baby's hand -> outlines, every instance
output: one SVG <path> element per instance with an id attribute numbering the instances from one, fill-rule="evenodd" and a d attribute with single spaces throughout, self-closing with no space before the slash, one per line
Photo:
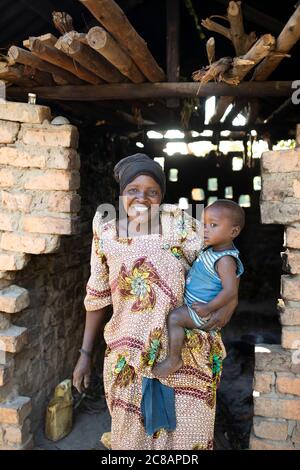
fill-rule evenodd
<path id="1" fill-rule="evenodd" d="M 192 309 L 201 317 L 206 317 L 208 316 L 210 312 L 207 309 L 206 305 L 200 302 L 193 302 L 192 305 Z"/>

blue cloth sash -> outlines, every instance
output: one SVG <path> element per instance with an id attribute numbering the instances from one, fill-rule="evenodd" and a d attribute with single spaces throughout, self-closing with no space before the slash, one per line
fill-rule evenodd
<path id="1" fill-rule="evenodd" d="M 147 435 L 152 436 L 157 431 L 162 428 L 168 431 L 174 431 L 176 428 L 175 397 L 174 388 L 164 385 L 156 378 L 151 379 L 143 376 L 142 383 L 142 393 L 141 410 Z"/>

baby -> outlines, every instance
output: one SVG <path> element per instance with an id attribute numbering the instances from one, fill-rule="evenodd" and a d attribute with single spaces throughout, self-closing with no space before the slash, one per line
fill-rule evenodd
<path id="1" fill-rule="evenodd" d="M 185 305 L 175 309 L 170 312 L 167 319 L 169 339 L 169 354 L 167 358 L 153 368 L 153 374 L 158 377 L 166 377 L 179 369 L 182 365 L 181 352 L 185 335 L 184 329 L 202 328 L 209 319 L 210 314 L 224 306 L 234 299 L 238 292 L 239 278 L 244 271 L 243 265 L 239 258 L 239 252 L 232 242 L 239 234 L 245 225 L 245 217 L 244 210 L 235 202 L 228 200 L 218 200 L 204 209 L 204 246 L 187 274 L 184 298 Z"/>

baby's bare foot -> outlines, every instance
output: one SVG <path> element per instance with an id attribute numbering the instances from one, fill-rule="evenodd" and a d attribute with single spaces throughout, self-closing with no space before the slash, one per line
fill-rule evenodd
<path id="1" fill-rule="evenodd" d="M 167 358 L 167 359 L 156 365 L 152 370 L 153 375 L 157 376 L 158 377 L 164 378 L 172 374 L 178 370 L 182 367 L 183 363 L 181 359 L 177 360 Z"/>

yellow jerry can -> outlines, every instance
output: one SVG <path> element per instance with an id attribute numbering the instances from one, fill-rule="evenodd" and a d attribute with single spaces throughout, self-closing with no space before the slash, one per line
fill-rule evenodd
<path id="1" fill-rule="evenodd" d="M 60 383 L 55 389 L 54 396 L 47 407 L 46 414 L 45 432 L 46 438 L 52 441 L 57 441 L 63 438 L 70 433 L 72 429 L 73 407 L 73 401 L 71 388 L 73 383 L 68 379 Z"/>

